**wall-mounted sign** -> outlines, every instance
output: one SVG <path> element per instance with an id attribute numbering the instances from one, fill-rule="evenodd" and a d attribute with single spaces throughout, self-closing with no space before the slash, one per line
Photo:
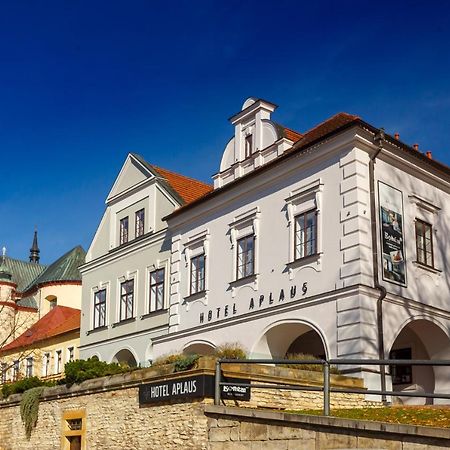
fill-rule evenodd
<path id="1" fill-rule="evenodd" d="M 292 285 L 289 289 L 281 289 L 277 292 L 271 292 L 267 295 L 262 294 L 257 297 L 250 298 L 248 305 L 248 311 L 262 308 L 266 306 L 271 306 L 275 304 L 279 304 L 285 301 L 293 300 L 299 297 L 299 292 L 301 296 L 305 296 L 308 289 L 307 282 L 305 282 L 300 285 L 298 290 L 296 285 Z M 199 314 L 199 323 L 203 324 L 208 322 L 220 320 L 228 317 L 236 315 L 239 313 L 236 302 L 231 305 L 224 305 Z"/>
<path id="2" fill-rule="evenodd" d="M 406 267 L 404 241 L 403 206 L 402 192 L 386 184 L 378 181 L 381 234 L 382 260 L 382 272 L 384 280 L 407 286 L 406 285 Z"/>
<path id="3" fill-rule="evenodd" d="M 139 386 L 139 404 L 146 404 L 156 403 L 174 400 L 181 400 L 188 401 L 192 398 L 214 397 L 214 376 L 210 375 L 199 375 L 187 377 L 144 384 Z M 246 383 L 246 380 L 236 379 L 226 379 L 227 385 L 221 386 L 221 398 L 241 400 L 250 400 L 250 387 L 242 386 L 237 386 L 233 383 Z"/>

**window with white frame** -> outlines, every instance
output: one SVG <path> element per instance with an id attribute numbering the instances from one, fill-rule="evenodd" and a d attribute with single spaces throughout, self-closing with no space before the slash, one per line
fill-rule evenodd
<path id="1" fill-rule="evenodd" d="M 165 280 L 165 268 L 161 268 L 150 272 L 150 284 L 149 307 L 149 312 L 155 311 L 159 310 L 164 309 L 164 302 Z"/>
<path id="2" fill-rule="evenodd" d="M 260 214 L 259 207 L 255 207 L 235 217 L 233 222 L 230 225 L 230 236 L 232 253 L 233 267 L 233 281 L 237 281 L 249 277 L 257 275 L 258 269 L 258 241 L 259 219 Z M 254 281 L 256 284 L 256 276 Z"/>
<path id="3" fill-rule="evenodd" d="M 144 235 L 145 212 L 145 209 L 141 209 L 135 213 L 135 236 L 136 238 L 141 236 Z"/>
<path id="4" fill-rule="evenodd" d="M 55 374 L 60 374 L 62 371 L 62 350 L 56 350 L 55 355 Z"/>
<path id="5" fill-rule="evenodd" d="M 134 279 L 130 279 L 125 281 L 120 284 L 120 315 L 119 320 L 122 321 L 129 319 L 133 317 L 134 305 Z"/>
<path id="6" fill-rule="evenodd" d="M 51 354 L 47 352 L 47 353 L 44 354 L 43 360 L 42 375 L 45 377 L 50 375 L 50 368 L 51 358 Z"/>
<path id="7" fill-rule="evenodd" d="M 433 240 L 432 225 L 426 222 L 416 218 L 415 224 L 416 242 L 417 262 L 425 265 L 430 267 L 434 267 Z"/>
<path id="8" fill-rule="evenodd" d="M 208 264 L 209 242 L 209 231 L 205 229 L 189 237 L 184 245 L 184 252 L 185 263 L 188 275 L 187 280 L 186 292 L 185 296 L 188 297 L 193 295 L 197 297 L 201 297 L 202 301 L 206 301 L 208 293 Z"/>
<path id="9" fill-rule="evenodd" d="M 205 253 L 198 255 L 191 258 L 190 269 L 190 295 L 205 291 Z"/>
<path id="10" fill-rule="evenodd" d="M 13 363 L 13 380 L 15 381 L 19 379 L 20 369 L 20 364 L 19 360 L 15 360 Z"/>
<path id="11" fill-rule="evenodd" d="M 237 279 L 245 278 L 254 274 L 255 252 L 255 237 L 253 234 L 248 236 L 241 238 L 237 240 Z"/>
<path id="12" fill-rule="evenodd" d="M 245 137 L 245 158 L 249 158 L 252 155 L 253 151 L 253 136 L 254 135 L 250 134 Z"/>
<path id="13" fill-rule="evenodd" d="M 321 204 L 321 196 L 323 185 L 319 179 L 291 191 L 290 195 L 286 200 L 287 213 L 289 229 L 290 245 L 289 244 L 290 252 L 288 262 L 300 261 L 307 257 L 321 254 L 321 236 L 320 232 L 321 224 L 320 218 Z"/>
<path id="14" fill-rule="evenodd" d="M 129 238 L 129 220 L 128 215 L 120 220 L 119 233 L 119 244 L 121 245 L 127 243 Z"/>
<path id="15" fill-rule="evenodd" d="M 7 363 L 2 363 L 1 366 L 1 380 L 2 384 L 6 383 L 7 379 L 7 375 L 8 365 Z"/>
<path id="16" fill-rule="evenodd" d="M 67 350 L 67 362 L 71 362 L 74 361 L 74 347 L 68 347 Z"/>
<path id="17" fill-rule="evenodd" d="M 33 357 L 27 357 L 26 360 L 26 371 L 25 373 L 26 377 L 32 377 L 33 375 L 33 365 L 34 361 Z"/>
<path id="18" fill-rule="evenodd" d="M 106 288 L 94 292 L 94 314 L 93 321 L 94 329 L 106 326 Z"/>
<path id="19" fill-rule="evenodd" d="M 317 252 L 317 212 L 315 209 L 296 215 L 294 219 L 294 223 L 295 231 L 294 235 L 295 243 L 294 242 L 295 260 L 316 254 Z"/>

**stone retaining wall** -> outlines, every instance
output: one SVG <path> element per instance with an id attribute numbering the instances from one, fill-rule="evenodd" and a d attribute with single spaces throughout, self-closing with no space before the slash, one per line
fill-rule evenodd
<path id="1" fill-rule="evenodd" d="M 211 397 L 145 405 L 139 405 L 138 393 L 140 384 L 182 378 L 193 375 L 213 375 L 214 361 L 201 360 L 197 369 L 176 374 L 171 367 L 151 368 L 87 381 L 78 385 L 53 387 L 44 389 L 40 404 L 38 422 L 30 440 L 26 439 L 19 408 L 21 395 L 10 396 L 8 400 L 0 402 L 0 450 L 18 450 L 36 448 L 46 450 L 62 448 L 63 429 L 68 426 L 64 416 L 75 411 L 82 411 L 85 416 L 85 434 L 87 449 L 112 450 L 127 449 L 131 450 L 150 449 L 214 449 L 226 444 L 230 448 L 246 436 L 246 427 L 253 427 L 244 420 L 239 426 L 234 423 L 228 427 L 218 426 L 228 422 L 218 421 L 211 416 L 211 409 L 205 416 L 205 408 L 213 408 Z M 228 400 L 225 404 L 247 406 L 237 409 L 254 415 L 254 408 L 293 409 L 322 406 L 322 394 L 318 392 L 288 391 L 276 389 L 270 390 L 253 388 L 250 402 L 236 402 Z M 288 382 L 295 385 L 319 385 L 323 374 L 267 366 L 261 367 L 256 366 L 244 367 L 230 364 L 224 366 L 224 377 L 252 379 L 259 383 Z M 362 395 L 333 394 L 332 406 L 368 406 Z M 336 386 L 363 387 L 360 379 L 336 376 L 331 381 Z M 217 437 L 225 435 L 229 441 L 219 441 Z"/>
<path id="2" fill-rule="evenodd" d="M 205 406 L 205 413 L 208 418 L 208 428 L 209 450 L 287 450 L 366 449 L 391 450 L 433 450 L 450 448 L 450 430 L 433 428 L 350 420 L 312 416 L 302 416 L 291 414 L 226 407 Z"/>

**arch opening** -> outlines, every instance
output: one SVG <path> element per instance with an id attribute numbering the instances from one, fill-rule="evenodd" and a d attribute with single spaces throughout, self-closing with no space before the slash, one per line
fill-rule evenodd
<path id="1" fill-rule="evenodd" d="M 450 359 L 450 339 L 439 326 L 426 319 L 419 319 L 409 323 L 400 331 L 391 348 L 389 354 L 389 359 Z M 397 391 L 408 390 L 408 391 L 445 393 L 450 393 L 450 379 L 448 375 L 448 367 L 428 366 L 398 366 L 389 367 L 393 390 Z M 439 399 L 409 398 L 399 396 L 394 399 L 397 403 L 410 404 L 431 404 L 448 403 L 447 399 Z"/>
<path id="2" fill-rule="evenodd" d="M 123 349 L 118 352 L 115 355 L 111 361 L 122 365 L 127 365 L 130 367 L 135 367 L 137 366 L 137 362 L 133 354 L 130 350 L 126 349 Z"/>
<path id="3" fill-rule="evenodd" d="M 321 359 L 327 355 L 326 347 L 322 337 L 318 331 L 311 326 L 307 324 L 299 322 L 290 322 L 276 325 L 267 330 L 254 347 L 252 353 L 252 357 L 257 358 L 284 358 L 288 355 L 293 354 L 308 354 Z"/>
<path id="4" fill-rule="evenodd" d="M 213 354 L 215 350 L 215 346 L 209 343 L 205 342 L 196 342 L 194 343 L 188 344 L 183 350 L 184 355 L 185 354 L 195 354 L 203 356 L 208 356 Z"/>

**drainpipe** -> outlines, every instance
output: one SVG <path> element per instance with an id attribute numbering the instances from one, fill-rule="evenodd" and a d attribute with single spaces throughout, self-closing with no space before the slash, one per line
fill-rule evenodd
<path id="1" fill-rule="evenodd" d="M 377 231 L 376 220 L 377 216 L 375 198 L 375 178 L 374 173 L 375 165 L 375 161 L 377 157 L 382 150 L 382 145 L 385 138 L 384 128 L 381 128 L 373 139 L 378 148 L 375 153 L 371 156 L 369 164 L 370 201 L 371 217 L 372 256 L 373 258 L 373 271 L 374 287 L 380 291 L 377 301 L 377 323 L 378 345 L 378 356 L 380 360 L 385 359 L 384 342 L 383 317 L 383 301 L 386 296 L 386 289 L 379 282 L 379 273 L 377 243 Z M 381 386 L 381 391 L 386 391 L 386 372 L 384 364 L 379 366 Z M 382 402 L 387 403 L 386 395 L 382 394 Z"/>

